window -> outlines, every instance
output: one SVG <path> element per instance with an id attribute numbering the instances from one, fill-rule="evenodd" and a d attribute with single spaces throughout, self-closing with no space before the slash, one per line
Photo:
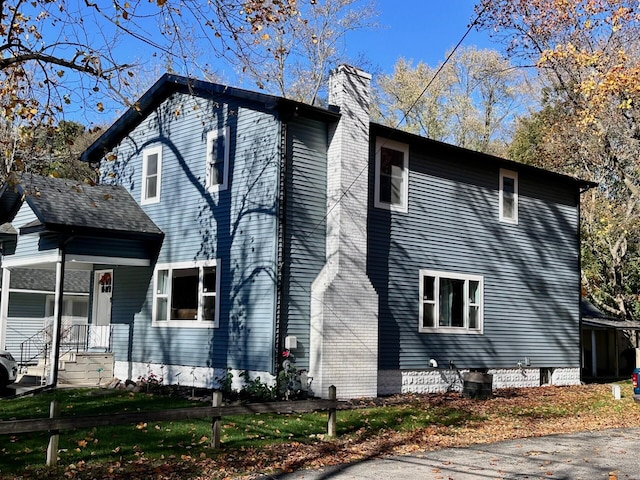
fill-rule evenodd
<path id="1" fill-rule="evenodd" d="M 375 207 L 387 209 L 395 211 L 407 212 L 408 208 L 408 162 L 409 152 L 408 145 L 382 138 L 378 138 L 376 142 L 375 187 L 375 198 L 374 203 Z"/>
<path id="2" fill-rule="evenodd" d="M 160 199 L 161 173 L 162 157 L 162 147 L 154 147 L 143 150 L 142 181 L 142 192 L 141 203 L 146 204 L 157 203 Z"/>
<path id="3" fill-rule="evenodd" d="M 518 224 L 518 176 L 517 172 L 504 169 L 500 169 L 500 184 L 499 213 L 499 221 L 515 224 Z"/>
<path id="4" fill-rule="evenodd" d="M 230 137 L 230 127 L 225 127 L 224 129 L 209 131 L 206 139 L 207 149 L 206 172 L 206 188 L 211 192 L 226 189 L 228 184 L 229 154 L 228 142 Z"/>
<path id="5" fill-rule="evenodd" d="M 459 333 L 482 333 L 483 323 L 483 280 L 481 276 L 466 275 L 426 270 L 420 270 L 420 304 L 419 313 L 420 319 L 419 331 L 424 332 Z"/>
<path id="6" fill-rule="evenodd" d="M 196 262 L 157 266 L 154 280 L 153 325 L 218 327 L 219 306 L 217 293 L 219 289 L 218 261 L 205 261 L 203 262 Z"/>

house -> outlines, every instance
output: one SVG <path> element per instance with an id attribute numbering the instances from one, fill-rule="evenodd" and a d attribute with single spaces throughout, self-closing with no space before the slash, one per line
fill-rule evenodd
<path id="1" fill-rule="evenodd" d="M 167 74 L 83 153 L 82 159 L 101 171 L 97 187 L 56 179 L 22 178 L 0 195 L 1 221 L 20 233 L 9 238 L 18 245 L 3 256 L 4 272 L 33 265 L 57 269 L 58 287 L 66 269 L 82 267 L 92 273 L 90 322 L 110 325 L 116 376 L 122 379 L 162 373 L 163 382 L 213 386 L 231 369 L 269 380 L 278 372 L 285 348 L 294 355 L 296 368 L 307 370 L 313 395 L 324 396 L 333 384 L 342 398 L 461 389 L 460 373 L 469 370 L 493 373 L 493 387 L 578 384 L 581 370 L 579 220 L 580 192 L 594 185 L 576 179 L 420 137 L 369 121 L 369 75 L 345 64 L 330 74 L 329 108 L 314 107 L 286 99 Z M 8 320 L 3 310 L 0 343 Z"/>

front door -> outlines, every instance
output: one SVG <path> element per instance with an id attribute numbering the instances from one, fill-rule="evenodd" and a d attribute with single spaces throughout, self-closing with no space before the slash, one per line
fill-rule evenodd
<path id="1" fill-rule="evenodd" d="M 97 270 L 94 274 L 93 316 L 90 328 L 89 342 L 89 346 L 93 348 L 108 349 L 110 336 L 111 322 L 111 310 L 113 286 L 113 270 Z"/>

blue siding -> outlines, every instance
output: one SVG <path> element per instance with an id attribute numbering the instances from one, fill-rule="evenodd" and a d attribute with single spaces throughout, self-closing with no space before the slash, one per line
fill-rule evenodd
<path id="1" fill-rule="evenodd" d="M 162 145 L 162 159 L 160 203 L 143 206 L 144 210 L 166 235 L 158 260 L 159 264 L 217 258 L 221 260 L 220 325 L 219 329 L 151 327 L 152 293 L 148 278 L 146 299 L 135 313 L 122 318 L 135 322 L 133 348 L 130 353 L 131 361 L 167 363 L 262 370 L 272 370 L 276 279 L 276 236 L 278 175 L 280 167 L 279 122 L 271 115 L 246 108 L 224 97 L 209 100 L 176 93 L 166 101 L 125 139 L 118 149 L 116 162 L 103 162 L 103 178 L 108 179 L 113 172 L 115 181 L 126 187 L 139 202 L 141 193 L 142 150 L 147 147 Z M 206 135 L 208 130 L 231 127 L 229 185 L 226 191 L 210 193 L 205 190 Z M 114 271 L 114 296 L 118 290 L 118 278 Z"/>
<path id="2" fill-rule="evenodd" d="M 284 335 L 292 335 L 297 337 L 296 363 L 299 368 L 308 368 L 309 328 L 311 293 L 311 285 L 325 263 L 326 240 L 326 223 L 325 219 L 327 182 L 327 127 L 325 123 L 311 120 L 298 119 L 289 125 L 287 132 L 288 148 L 288 156 L 286 190 L 285 244 L 284 275 L 285 330 Z"/>
<path id="3" fill-rule="evenodd" d="M 499 165 L 473 163 L 457 157 L 442 158 L 424 151 L 424 146 L 410 145 L 409 213 L 405 214 L 394 213 L 370 207 L 369 268 L 373 283 L 380 296 L 380 367 L 384 369 L 411 369 L 428 367 L 429 358 L 435 358 L 443 367 L 452 362 L 459 368 L 511 368 L 528 356 L 535 367 L 579 367 L 579 269 L 577 187 L 547 175 L 519 172 L 519 225 L 498 222 Z M 419 269 L 428 269 L 484 276 L 484 333 L 480 335 L 419 333 Z"/>
<path id="4" fill-rule="evenodd" d="M 41 331 L 44 327 L 44 320 L 46 305 L 46 294 L 17 292 L 10 292 L 8 310 L 8 319 L 6 331 L 6 342 L 5 349 L 10 351 L 17 359 L 20 359 L 20 344 L 33 335 Z"/>
<path id="5" fill-rule="evenodd" d="M 21 258 L 29 258 L 31 259 L 40 254 L 45 255 L 49 255 L 56 252 L 57 245 L 41 245 L 39 235 L 19 235 L 15 253 L 8 258 L 14 259 Z M 28 204 L 23 202 L 12 223 L 17 230 L 31 222 L 38 219 Z"/>

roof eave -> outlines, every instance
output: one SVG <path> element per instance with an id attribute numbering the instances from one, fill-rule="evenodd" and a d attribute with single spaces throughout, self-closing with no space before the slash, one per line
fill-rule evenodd
<path id="1" fill-rule="evenodd" d="M 308 105 L 303 103 L 266 94 L 236 88 L 172 74 L 164 74 L 147 92 L 106 130 L 102 135 L 81 154 L 81 160 L 90 163 L 97 163 L 109 151 L 113 148 L 147 117 L 152 110 L 174 92 L 183 90 L 198 95 L 212 96 L 225 94 L 239 98 L 262 105 L 267 110 L 274 110 L 280 112 L 289 112 L 293 111 L 297 114 L 321 119 L 325 121 L 334 121 L 339 118 L 339 114 L 332 110 Z"/>

